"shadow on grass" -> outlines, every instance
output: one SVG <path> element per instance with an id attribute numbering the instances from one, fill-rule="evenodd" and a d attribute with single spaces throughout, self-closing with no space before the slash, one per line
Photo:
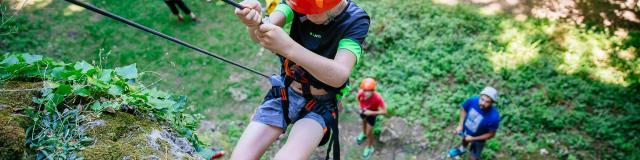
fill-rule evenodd
<path id="1" fill-rule="evenodd" d="M 595 26 L 602 29 L 608 29 L 612 31 L 618 31 L 622 32 L 633 31 L 637 32 L 640 31 L 640 1 L 636 0 L 590 0 L 588 1 L 578 0 L 489 0 L 432 0 L 436 3 L 453 5 L 461 3 L 472 4 L 479 6 L 482 12 L 487 13 L 503 12 L 515 15 L 524 15 L 539 18 L 546 18 L 554 20 L 560 20 L 574 24 L 585 24 L 589 26 Z"/>

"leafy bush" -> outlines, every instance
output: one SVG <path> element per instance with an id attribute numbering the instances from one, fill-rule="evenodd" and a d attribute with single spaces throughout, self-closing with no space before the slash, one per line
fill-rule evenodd
<path id="1" fill-rule="evenodd" d="M 84 131 L 80 126 L 85 118 L 83 115 L 80 115 L 80 109 L 65 109 L 62 113 L 56 112 L 37 113 L 32 110 L 28 113 L 34 122 L 34 125 L 29 127 L 26 131 L 27 135 L 27 143 L 31 149 L 32 148 L 38 151 L 37 159 L 75 159 L 79 158 L 76 154 L 83 146 L 91 144 L 94 141 L 86 135 Z"/>
<path id="2" fill-rule="evenodd" d="M 82 122 L 83 116 L 79 113 L 98 114 L 105 112 L 125 111 L 144 116 L 167 123 L 180 134 L 188 138 L 196 147 L 202 144 L 194 132 L 202 116 L 197 114 L 193 115 L 184 113 L 187 100 L 185 96 L 174 96 L 162 91 L 136 83 L 136 79 L 139 75 L 135 64 L 113 69 L 103 69 L 92 65 L 84 61 L 71 64 L 56 62 L 38 55 L 24 54 L 12 54 L 7 56 L 0 63 L 0 80 L 17 79 L 32 79 L 41 80 L 45 82 L 41 97 L 34 97 L 33 102 L 37 104 L 29 115 L 35 123 L 28 131 L 29 135 L 27 139 L 28 144 L 42 156 L 56 158 L 60 157 L 67 158 L 80 148 L 87 140 L 82 130 L 78 130 L 78 124 Z"/>

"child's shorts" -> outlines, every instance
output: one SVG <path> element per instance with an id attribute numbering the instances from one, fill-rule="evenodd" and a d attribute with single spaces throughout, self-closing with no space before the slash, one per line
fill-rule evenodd
<path id="1" fill-rule="evenodd" d="M 270 98 L 274 96 L 268 94 L 265 99 L 263 103 L 257 108 L 253 117 L 252 116 L 252 121 L 257 122 L 273 126 L 278 127 L 284 130 L 288 127 L 284 119 L 282 107 L 282 102 L 280 97 L 274 98 Z M 288 88 L 289 113 L 288 115 L 290 119 L 294 122 L 300 119 L 304 118 L 308 118 L 313 120 L 317 122 L 321 125 L 323 129 L 326 129 L 326 125 L 322 116 L 314 112 L 310 112 L 303 117 L 299 117 L 300 112 L 304 107 L 306 100 L 301 94 L 296 92 L 292 89 Z M 281 76 L 271 76 L 270 78 L 272 85 L 281 87 L 285 85 L 284 84 Z M 330 97 L 322 95 L 324 96 L 315 96 L 313 97 L 319 101 L 328 99 Z M 320 105 L 326 105 L 326 103 L 318 103 L 316 107 L 320 107 Z"/>

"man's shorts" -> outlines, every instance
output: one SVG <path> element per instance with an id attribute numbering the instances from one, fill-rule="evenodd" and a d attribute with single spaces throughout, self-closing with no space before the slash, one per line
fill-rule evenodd
<path id="1" fill-rule="evenodd" d="M 469 147 L 470 155 L 471 156 L 475 158 L 480 158 L 485 142 L 481 142 L 475 141 L 473 142 L 471 142 Z"/>
<path id="2" fill-rule="evenodd" d="M 469 147 L 470 156 L 476 158 L 480 158 L 481 154 L 482 151 L 484 147 L 485 141 L 472 141 L 474 142 L 470 142 Z M 462 138 L 463 137 L 467 135 L 465 133 L 461 133 Z"/>
<path id="3" fill-rule="evenodd" d="M 285 122 L 283 114 L 282 106 L 282 102 L 280 97 L 274 98 L 269 93 L 265 98 L 264 102 L 257 108 L 253 117 L 252 116 L 252 121 L 261 123 L 281 128 L 285 131 L 288 126 Z M 293 89 L 289 88 L 288 89 L 289 112 L 288 114 L 289 118 L 294 122 L 300 119 L 304 118 L 308 118 L 313 120 L 317 122 L 325 129 L 326 125 L 322 116 L 314 112 L 310 112 L 303 117 L 299 117 L 302 110 L 306 104 L 306 100 L 301 94 L 296 92 Z M 315 107 L 323 107 L 320 105 L 330 105 L 330 103 L 324 103 L 320 101 L 326 101 L 332 98 L 327 95 L 321 96 L 313 96 L 318 102 Z M 283 87 L 284 85 L 282 77 L 278 76 L 271 76 L 270 79 L 273 86 Z"/>

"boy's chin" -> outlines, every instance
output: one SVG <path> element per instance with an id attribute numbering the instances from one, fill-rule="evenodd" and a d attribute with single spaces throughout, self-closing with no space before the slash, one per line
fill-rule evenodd
<path id="1" fill-rule="evenodd" d="M 313 23 L 317 25 L 325 24 L 324 23 L 324 21 L 310 21 Z"/>

